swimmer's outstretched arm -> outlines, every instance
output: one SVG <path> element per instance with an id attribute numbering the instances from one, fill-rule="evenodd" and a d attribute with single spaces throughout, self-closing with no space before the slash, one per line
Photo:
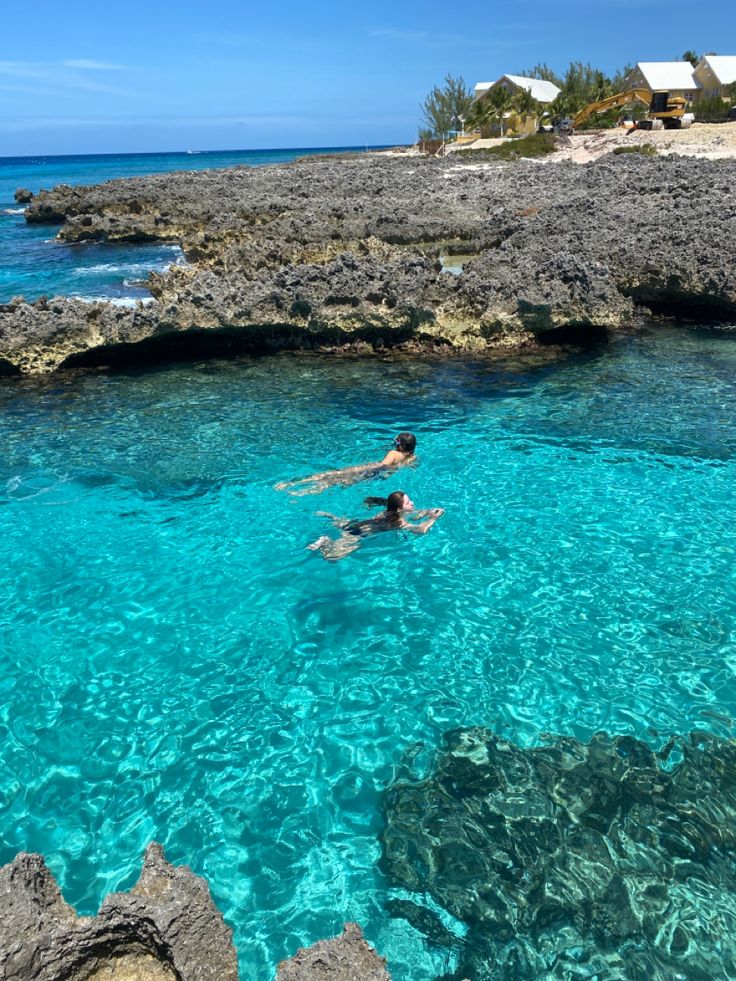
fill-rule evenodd
<path id="1" fill-rule="evenodd" d="M 413 534 L 422 535 L 427 533 L 432 526 L 445 512 L 443 508 L 438 508 L 423 512 L 418 512 L 421 514 L 429 514 L 430 518 L 419 524 L 411 524 L 407 521 L 404 525 L 403 530 Z"/>

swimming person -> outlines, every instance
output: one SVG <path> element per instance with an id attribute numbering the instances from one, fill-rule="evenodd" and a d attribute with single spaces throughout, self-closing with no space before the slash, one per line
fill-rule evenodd
<path id="1" fill-rule="evenodd" d="M 314 474 L 308 477 L 275 485 L 275 489 L 282 490 L 307 485 L 298 490 L 288 490 L 292 495 L 299 496 L 319 493 L 332 486 L 350 486 L 361 481 L 382 475 L 387 476 L 399 468 L 415 461 L 416 437 L 410 432 L 401 432 L 394 440 L 394 446 L 380 461 Z"/>
<path id="2" fill-rule="evenodd" d="M 407 494 L 400 490 L 392 492 L 387 498 L 368 497 L 365 502 L 370 506 L 381 506 L 385 508 L 379 516 L 366 519 L 346 519 L 324 512 L 316 512 L 321 516 L 328 517 L 341 532 L 340 538 L 333 539 L 325 535 L 308 545 L 307 549 L 320 551 L 323 557 L 330 561 L 338 561 L 357 549 L 363 538 L 379 532 L 390 531 L 404 531 L 412 534 L 425 535 L 432 526 L 445 512 L 443 508 L 415 511 L 414 505 Z M 410 522 L 418 520 L 422 522 L 414 525 Z"/>

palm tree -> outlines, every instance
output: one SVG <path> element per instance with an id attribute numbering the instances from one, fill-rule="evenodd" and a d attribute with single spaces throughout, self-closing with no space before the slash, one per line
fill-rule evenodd
<path id="1" fill-rule="evenodd" d="M 491 119 L 496 120 L 499 127 L 499 133 L 503 136 L 503 122 L 504 118 L 512 108 L 514 103 L 514 96 L 510 90 L 503 85 L 498 85 L 490 90 L 488 94 L 485 98 L 489 104 Z"/>
<path id="2" fill-rule="evenodd" d="M 553 101 L 549 104 L 548 109 L 551 119 L 554 124 L 558 124 L 563 119 L 567 117 L 571 114 L 572 110 L 569 97 L 564 92 L 560 92 Z"/>
<path id="3" fill-rule="evenodd" d="M 534 98 L 530 89 L 525 88 L 521 88 L 516 94 L 514 98 L 514 108 L 517 114 L 522 121 L 522 126 L 525 130 L 527 121 L 532 116 L 536 117 L 540 115 L 540 107 L 538 102 Z"/>
<path id="4" fill-rule="evenodd" d="M 474 101 L 466 117 L 465 122 L 466 126 L 472 130 L 477 130 L 481 132 L 489 123 L 492 116 L 491 107 L 486 98 L 480 98 Z"/>

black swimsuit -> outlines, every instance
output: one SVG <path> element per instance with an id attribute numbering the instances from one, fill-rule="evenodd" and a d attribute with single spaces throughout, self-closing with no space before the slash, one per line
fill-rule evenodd
<path id="1" fill-rule="evenodd" d="M 382 517 L 377 517 L 370 519 L 356 519 L 349 522 L 344 526 L 343 531 L 348 534 L 358 537 L 363 537 L 373 532 L 393 530 L 394 526 L 390 521 Z M 396 531 L 401 528 L 401 524 L 396 524 Z"/>
<path id="2" fill-rule="evenodd" d="M 370 519 L 365 520 L 355 520 L 350 522 L 345 526 L 344 530 L 347 534 L 361 537 L 368 533 L 369 529 L 373 527 L 374 521 Z"/>

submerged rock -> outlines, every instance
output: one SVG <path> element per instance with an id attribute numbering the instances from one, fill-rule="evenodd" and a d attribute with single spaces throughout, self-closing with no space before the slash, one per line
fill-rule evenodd
<path id="1" fill-rule="evenodd" d="M 475 979 L 600 977 L 604 978 L 703 979 L 736 976 L 736 743 L 701 733 L 671 743 L 659 754 L 634 737 L 596 734 L 587 745 L 569 737 L 526 750 L 479 728 L 450 731 L 432 773 L 424 780 L 400 779 L 386 791 L 384 802 L 383 866 L 392 882 L 416 895 L 412 910 L 396 909 L 437 944 L 458 948 L 459 970 L 453 977 Z M 420 916 L 427 895 L 459 925 L 456 936 L 432 914 Z"/>
<path id="2" fill-rule="evenodd" d="M 330 940 L 322 940 L 308 948 L 301 948 L 294 957 L 280 963 L 277 972 L 276 981 L 392 981 L 386 969 L 386 962 L 366 943 L 359 925 L 347 922 L 341 935 Z"/>
<path id="3" fill-rule="evenodd" d="M 736 320 L 736 226 L 732 192 L 736 177 L 736 162 L 671 158 L 650 160 L 624 155 L 589 164 L 466 164 L 459 153 L 447 160 L 403 160 L 362 156 L 310 159 L 289 165 L 156 175 L 82 188 L 63 186 L 37 194 L 25 212 L 28 222 L 64 222 L 58 237 L 65 242 L 178 242 L 190 263 L 149 279 L 155 302 L 135 310 L 113 311 L 58 298 L 46 304 L 16 302 L 0 307 L 0 362 L 7 371 L 41 372 L 71 365 L 283 348 L 362 348 L 491 352 L 551 343 L 596 341 L 633 322 L 636 305 L 679 316 Z M 448 249 L 473 255 L 459 276 L 445 271 L 439 257 Z"/>
<path id="4" fill-rule="evenodd" d="M 211 899 L 207 883 L 185 867 L 174 867 L 166 861 L 161 845 L 153 843 L 147 847 L 140 879 L 129 893 L 109 894 L 95 917 L 80 917 L 64 900 L 54 879 L 40 855 L 22 853 L 0 870 L 0 977 L 7 981 L 100 981 L 104 978 L 115 978 L 121 981 L 237 981 L 237 959 L 231 933 Z"/>

